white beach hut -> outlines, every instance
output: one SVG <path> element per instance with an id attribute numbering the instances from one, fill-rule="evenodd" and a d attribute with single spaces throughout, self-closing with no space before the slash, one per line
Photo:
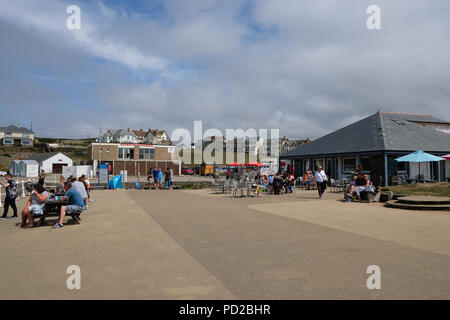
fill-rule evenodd
<path id="1" fill-rule="evenodd" d="M 33 160 L 21 160 L 19 164 L 19 175 L 20 177 L 24 177 L 31 178 L 38 177 L 39 171 L 39 164 L 37 161 Z"/>

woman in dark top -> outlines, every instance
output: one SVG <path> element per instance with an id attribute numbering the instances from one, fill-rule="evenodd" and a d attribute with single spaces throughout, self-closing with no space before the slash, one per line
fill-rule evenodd
<path id="1" fill-rule="evenodd" d="M 171 177 L 171 173 L 169 169 L 170 168 L 167 168 L 164 175 L 164 186 L 166 190 L 169 190 L 170 186 Z"/>
<path id="2" fill-rule="evenodd" d="M 46 176 L 44 170 L 41 170 L 41 174 L 39 175 L 39 179 L 38 184 L 42 185 L 43 187 L 45 183 L 45 178 Z"/>

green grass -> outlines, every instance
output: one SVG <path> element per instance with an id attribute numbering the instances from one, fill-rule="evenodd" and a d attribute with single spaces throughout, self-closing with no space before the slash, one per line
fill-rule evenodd
<path id="1" fill-rule="evenodd" d="M 396 194 L 413 195 L 438 196 L 443 197 L 450 197 L 450 184 L 446 182 L 441 183 L 437 183 L 415 184 L 410 184 L 395 186 L 386 187 L 381 189 L 383 191 L 392 191 Z"/>
<path id="2" fill-rule="evenodd" d="M 181 187 L 181 189 L 185 190 L 189 190 L 192 189 L 192 184 L 187 182 L 188 183 L 183 183 Z"/>

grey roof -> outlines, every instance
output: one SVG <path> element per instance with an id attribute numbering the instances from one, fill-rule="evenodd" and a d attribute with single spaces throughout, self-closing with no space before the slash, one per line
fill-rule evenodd
<path id="1" fill-rule="evenodd" d="M 311 142 L 294 149 L 282 155 L 282 157 L 300 157 L 339 154 L 347 154 L 380 151 L 408 151 L 423 150 L 427 152 L 450 152 L 450 134 L 444 133 L 434 129 L 412 122 L 409 117 L 398 114 L 394 114 L 378 112 L 377 113 L 329 134 Z"/>
<path id="2" fill-rule="evenodd" d="M 405 114 L 386 112 L 380 112 L 384 115 L 390 117 L 404 119 L 413 122 L 433 123 L 442 124 L 450 124 L 448 121 L 434 117 L 431 115 L 425 115 L 409 114 Z"/>
<path id="3" fill-rule="evenodd" d="M 123 129 L 109 129 L 108 131 L 113 135 L 120 135 L 118 136 L 128 135 L 135 136 L 135 133 L 131 129 L 130 131 Z"/>
<path id="4" fill-rule="evenodd" d="M 20 133 L 24 133 L 33 134 L 33 131 L 30 130 L 26 128 L 13 125 L 10 125 L 6 127 L 0 127 L 0 131 L 9 132 Z"/>
<path id="5" fill-rule="evenodd" d="M 39 165 L 39 163 L 35 160 L 23 160 L 20 162 L 26 163 L 24 164 Z"/>
<path id="6" fill-rule="evenodd" d="M 38 162 L 41 162 L 46 160 L 52 157 L 57 154 L 59 154 L 59 152 L 52 152 L 50 153 L 37 153 L 32 155 L 27 159 L 30 160 L 34 160 Z"/>

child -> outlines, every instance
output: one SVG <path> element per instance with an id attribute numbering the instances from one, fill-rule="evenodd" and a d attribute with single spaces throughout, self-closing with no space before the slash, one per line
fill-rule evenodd
<path id="1" fill-rule="evenodd" d="M 352 202 L 353 198 L 353 190 L 354 190 L 356 186 L 356 181 L 357 177 L 356 174 L 347 186 L 346 188 L 345 195 L 346 202 Z"/>

